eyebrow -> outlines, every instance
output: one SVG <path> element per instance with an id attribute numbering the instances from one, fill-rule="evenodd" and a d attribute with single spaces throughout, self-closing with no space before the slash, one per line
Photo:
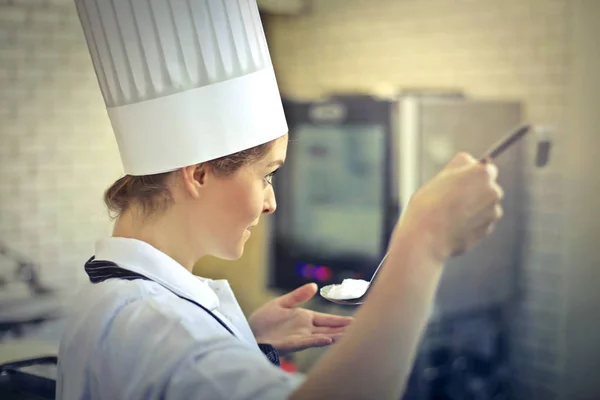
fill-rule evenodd
<path id="1" fill-rule="evenodd" d="M 275 166 L 279 167 L 283 165 L 284 163 L 284 161 L 280 159 L 274 161 L 269 163 L 266 167 L 271 167 Z"/>

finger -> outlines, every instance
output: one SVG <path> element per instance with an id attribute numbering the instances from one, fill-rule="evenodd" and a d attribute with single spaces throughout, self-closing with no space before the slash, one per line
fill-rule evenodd
<path id="1" fill-rule="evenodd" d="M 492 234 L 495 229 L 496 224 L 494 223 L 496 222 L 492 222 L 479 227 L 474 233 L 473 238 L 473 242 L 476 243 L 483 239 Z"/>
<path id="2" fill-rule="evenodd" d="M 498 176 L 498 167 L 494 164 L 490 162 L 488 162 L 484 164 L 484 168 L 488 174 L 490 181 L 491 182 L 495 182 Z"/>
<path id="3" fill-rule="evenodd" d="M 495 222 L 499 220 L 503 217 L 503 209 L 501 205 L 500 204 L 496 204 L 494 208 L 494 222 Z"/>
<path id="4" fill-rule="evenodd" d="M 335 328 L 327 327 L 316 327 L 313 331 L 314 334 L 333 335 L 345 333 L 346 327 L 333 327 Z"/>
<path id="5" fill-rule="evenodd" d="M 470 235 L 462 242 L 456 245 L 454 250 L 451 255 L 452 257 L 456 257 L 464 254 L 469 251 L 479 243 L 483 239 L 493 232 L 494 227 L 494 223 L 486 223 L 471 231 Z"/>
<path id="6" fill-rule="evenodd" d="M 490 200 L 488 205 L 481 208 L 475 215 L 471 223 L 471 227 L 476 229 L 472 231 L 478 232 L 486 226 L 499 220 L 503 215 L 503 210 L 501 206 L 498 202 L 494 202 Z"/>
<path id="7" fill-rule="evenodd" d="M 502 200 L 504 195 L 504 191 L 496 181 L 498 175 L 498 171 L 497 167 L 491 164 L 484 165 L 480 164 L 465 168 L 460 175 L 460 179 L 465 189 L 472 192 L 471 200 L 472 204 L 470 207 L 472 214 L 476 214 L 490 207 Z"/>
<path id="8" fill-rule="evenodd" d="M 480 183 L 487 183 L 491 184 L 497 180 L 498 174 L 498 170 L 497 166 L 492 163 L 476 163 L 463 166 L 462 169 L 465 173 L 463 176 L 463 179 L 468 180 L 470 184 L 476 181 Z"/>
<path id="9" fill-rule="evenodd" d="M 492 189 L 494 192 L 495 196 L 498 201 L 501 201 L 504 197 L 504 191 L 500 185 L 499 185 L 495 182 L 494 181 L 492 185 Z"/>
<path id="10" fill-rule="evenodd" d="M 354 321 L 354 317 L 350 317 L 338 316 L 329 314 L 319 313 L 315 312 L 313 316 L 313 322 L 314 326 L 321 327 L 344 327 L 350 325 Z"/>
<path id="11" fill-rule="evenodd" d="M 479 207 L 474 208 L 476 212 L 485 213 L 487 209 L 487 211 L 493 213 L 497 207 L 501 207 L 501 202 L 504 196 L 504 191 L 500 186 L 496 184 L 492 184 L 491 186 L 482 192 L 478 202 Z"/>
<path id="12" fill-rule="evenodd" d="M 501 217 L 501 213 L 502 213 L 501 209 L 494 209 L 494 215 L 498 215 L 495 213 L 499 213 L 498 217 L 493 217 L 488 220 L 480 225 L 475 229 L 472 232 L 470 243 L 469 242 L 468 247 L 472 247 L 472 246 L 493 233 L 495 229 L 497 220 Z"/>
<path id="13" fill-rule="evenodd" d="M 309 341 L 310 345 L 310 347 L 321 347 L 330 345 L 334 343 L 335 339 L 336 338 L 329 336 L 331 335 L 323 335 L 321 336 L 313 336 L 311 340 Z"/>
<path id="14" fill-rule="evenodd" d="M 282 307 L 291 308 L 299 305 L 309 300 L 314 297 L 317 292 L 318 288 L 315 283 L 308 283 L 278 298 L 277 301 Z"/>
<path id="15" fill-rule="evenodd" d="M 302 337 L 292 339 L 284 342 L 272 344 L 280 353 L 284 353 L 295 352 L 311 348 L 318 347 L 324 347 L 330 345 L 334 343 L 334 339 L 328 336 L 324 335 L 314 335 L 310 336 Z"/>
<path id="16" fill-rule="evenodd" d="M 338 343 L 341 338 L 342 338 L 344 334 L 342 333 L 338 334 L 332 335 L 329 337 L 331 338 L 333 342 L 332 344 Z"/>
<path id="17" fill-rule="evenodd" d="M 467 165 L 472 165 L 478 162 L 477 161 L 477 160 L 469 154 L 464 152 L 461 152 L 454 156 L 446 166 L 445 168 L 451 169 L 456 168 L 463 167 Z"/>

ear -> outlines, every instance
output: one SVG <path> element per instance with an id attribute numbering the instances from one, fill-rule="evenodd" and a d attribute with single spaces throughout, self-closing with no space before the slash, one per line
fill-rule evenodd
<path id="1" fill-rule="evenodd" d="M 206 186 L 207 181 L 209 173 L 210 172 L 207 164 L 205 163 L 198 164 L 185 167 L 184 166 L 181 170 L 182 177 L 184 186 L 188 193 L 195 198 L 199 197 L 201 193 L 202 188 Z"/>

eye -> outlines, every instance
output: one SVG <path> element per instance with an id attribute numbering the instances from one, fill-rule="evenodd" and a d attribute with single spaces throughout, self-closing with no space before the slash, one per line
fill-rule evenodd
<path id="1" fill-rule="evenodd" d="M 272 185 L 272 181 L 275 174 L 276 174 L 277 170 L 276 170 L 265 176 L 265 181 L 270 185 Z"/>

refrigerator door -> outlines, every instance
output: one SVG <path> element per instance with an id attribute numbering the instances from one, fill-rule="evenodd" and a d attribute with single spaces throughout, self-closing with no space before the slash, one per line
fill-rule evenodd
<path id="1" fill-rule="evenodd" d="M 487 102 L 446 99 L 412 99 L 401 100 L 401 142 L 401 162 L 408 157 L 407 168 L 412 162 L 412 184 L 408 173 L 401 171 L 401 197 L 406 201 L 408 192 L 421 186 L 438 173 L 457 152 L 465 151 L 479 158 L 499 139 L 521 123 L 521 109 L 518 103 Z M 515 291 L 514 281 L 520 246 L 520 226 L 523 165 L 522 156 L 526 139 L 501 155 L 496 161 L 499 171 L 499 182 L 505 192 L 503 203 L 504 217 L 497 225 L 494 232 L 468 253 L 451 259 L 447 262 L 438 292 L 434 317 L 467 312 L 489 307 L 509 300 Z M 416 149 L 416 154 L 407 154 L 411 148 Z"/>

